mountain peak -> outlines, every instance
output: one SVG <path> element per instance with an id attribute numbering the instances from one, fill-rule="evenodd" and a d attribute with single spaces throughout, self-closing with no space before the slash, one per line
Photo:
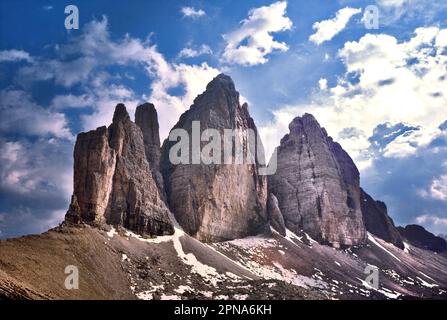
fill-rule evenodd
<path id="1" fill-rule="evenodd" d="M 113 123 L 116 123 L 123 120 L 127 120 L 130 119 L 129 115 L 125 106 L 123 103 L 119 103 L 115 108 L 114 114 L 113 117 Z"/>
<path id="2" fill-rule="evenodd" d="M 217 76 L 209 83 L 208 84 L 206 88 L 207 91 L 211 89 L 216 87 L 221 88 L 226 91 L 236 92 L 234 91 L 236 91 L 234 82 L 233 81 L 231 77 L 223 73 L 222 73 Z"/>

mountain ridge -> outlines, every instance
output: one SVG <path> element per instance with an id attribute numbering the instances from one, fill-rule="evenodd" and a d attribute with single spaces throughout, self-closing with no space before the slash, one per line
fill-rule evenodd
<path id="1" fill-rule="evenodd" d="M 169 150 L 175 142 L 168 139 L 160 146 L 157 113 L 154 105 L 147 103 L 137 107 L 135 122 L 131 121 L 124 104 L 117 104 L 111 126 L 79 134 L 74 149 L 74 192 L 65 220 L 60 226 L 42 234 L 0 241 L 0 299 L 318 299 L 398 299 L 410 297 L 447 299 L 447 253 L 427 244 L 433 239 L 426 230 L 418 241 L 400 227 L 395 227 L 384 203 L 372 199 L 361 187 L 359 172 L 351 158 L 327 133 L 310 114 L 295 118 L 289 126 L 291 132 L 282 138 L 279 146 L 277 172 L 267 178 L 259 174 L 259 163 L 218 165 L 190 164 L 173 164 L 169 162 Z M 230 77 L 219 74 L 181 117 L 173 129 L 182 129 L 191 132 L 192 121 L 200 120 L 203 128 L 226 129 L 251 129 L 257 134 L 256 126 L 248 111 L 248 104 L 239 104 L 239 93 Z M 79 268 L 80 290 L 67 290 L 64 286 L 68 264 Z M 367 266 L 374 266 L 379 270 L 380 284 L 376 289 L 364 279 Z M 249 147 L 244 136 L 237 135 L 245 149 Z"/>

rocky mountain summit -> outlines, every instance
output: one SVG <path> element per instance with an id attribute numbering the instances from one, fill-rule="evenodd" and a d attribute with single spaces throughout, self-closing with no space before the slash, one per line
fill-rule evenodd
<path id="1" fill-rule="evenodd" d="M 200 240 L 209 242 L 229 240 L 258 234 L 268 229 L 266 209 L 267 193 L 267 182 L 264 176 L 259 175 L 257 162 L 253 164 L 245 163 L 236 165 L 234 152 L 232 153 L 230 164 L 225 164 L 222 155 L 219 155 L 221 164 L 213 164 L 193 163 L 193 157 L 201 155 L 193 148 L 194 140 L 189 145 L 189 163 L 173 165 L 169 159 L 169 153 L 176 141 L 165 140 L 162 149 L 162 171 L 164 178 L 168 203 L 177 220 L 186 232 Z M 238 93 L 231 78 L 222 74 L 211 81 L 207 86 L 205 92 L 197 97 L 189 110 L 182 114 L 178 122 L 171 130 L 184 129 L 192 139 L 199 140 L 199 137 L 193 137 L 193 122 L 199 123 L 201 132 L 206 129 L 216 129 L 221 135 L 223 145 L 224 129 L 231 129 L 234 134 L 234 139 L 239 141 L 243 150 L 249 150 L 247 137 L 244 133 L 248 128 L 257 134 L 257 129 L 249 113 L 247 104 L 240 105 Z M 257 148 L 263 147 L 259 142 Z"/>
<path id="2" fill-rule="evenodd" d="M 277 170 L 275 174 L 269 177 L 269 191 L 276 196 L 287 228 L 296 233 L 302 230 L 321 243 L 328 243 L 335 247 L 350 246 L 364 243 L 366 238 L 366 231 L 361 211 L 359 173 L 355 165 L 347 153 L 335 142 L 327 134 L 326 130 L 320 126 L 314 117 L 308 113 L 303 116 L 295 118 L 289 126 L 290 133 L 282 138 L 277 154 Z"/>
<path id="3" fill-rule="evenodd" d="M 96 224 L 106 223 L 114 225 L 119 225 L 142 234 L 157 235 L 172 234 L 174 230 L 169 217 L 169 211 L 159 194 L 158 188 L 151 174 L 150 166 L 146 156 L 143 134 L 140 128 L 132 122 L 123 104 L 117 104 L 112 123 L 108 128 L 104 127 L 85 133 L 80 133 L 77 138 L 74 151 L 74 191 L 71 204 L 66 216 L 66 221 L 72 223 L 86 222 Z M 149 151 L 152 146 L 147 146 Z"/>
<path id="4" fill-rule="evenodd" d="M 204 93 L 198 96 L 171 131 L 175 139 L 166 139 L 161 149 L 157 113 L 154 105 L 147 103 L 137 107 L 134 124 L 123 104 L 117 104 L 111 125 L 77 135 L 74 151 L 74 193 L 63 224 L 42 234 L 0 241 L 0 299 L 145 299 L 381 299 L 426 298 L 447 299 L 447 242 L 418 226 L 395 227 L 385 204 L 375 200 L 360 187 L 360 175 L 352 159 L 327 133 L 312 115 L 306 114 L 293 120 L 278 148 L 276 173 L 267 178 L 260 173 L 262 159 L 237 163 L 237 153 L 232 151 L 226 159 L 206 147 L 212 142 L 225 143 L 225 132 L 230 129 L 231 137 L 244 151 L 251 150 L 253 143 L 244 132 L 251 130 L 257 137 L 257 129 L 246 104 L 239 104 L 239 95 L 231 78 L 220 74 L 209 83 Z M 67 264 L 79 268 L 79 290 L 67 290 L 64 284 Z M 367 282 L 365 271 L 372 265 L 379 271 L 380 284 L 376 287 Z M 171 161 L 171 150 L 186 152 L 186 162 L 175 163 Z M 221 157 L 221 163 L 208 164 L 193 158 L 201 155 Z M 214 129 L 213 141 L 199 138 L 205 129 Z M 175 149 L 186 136 L 186 148 Z M 257 138 L 254 144 L 262 151 L 262 143 Z"/>

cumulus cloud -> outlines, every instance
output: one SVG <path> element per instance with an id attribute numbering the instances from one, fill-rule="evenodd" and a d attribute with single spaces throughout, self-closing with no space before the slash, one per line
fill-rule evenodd
<path id="1" fill-rule="evenodd" d="M 274 51 L 287 51 L 288 47 L 286 43 L 276 41 L 272 35 L 272 33 L 280 32 L 292 29 L 293 22 L 286 16 L 287 1 L 280 1 L 270 5 L 250 10 L 249 17 L 241 22 L 241 26 L 237 29 L 223 36 L 226 43 L 226 47 L 222 56 L 222 61 L 232 64 L 237 64 L 246 66 L 250 66 L 267 63 L 268 59 L 267 56 Z"/>
<path id="2" fill-rule="evenodd" d="M 179 53 L 179 58 L 184 58 L 182 57 L 191 58 L 197 57 L 203 55 L 213 54 L 213 52 L 211 48 L 207 45 L 203 44 L 198 48 L 196 49 L 188 47 L 187 48 L 183 48 Z"/>
<path id="3" fill-rule="evenodd" d="M 435 178 L 431 181 L 430 186 L 426 189 L 421 189 L 419 193 L 422 197 L 426 198 L 430 198 L 442 201 L 447 201 L 447 174 L 443 174 Z"/>
<path id="4" fill-rule="evenodd" d="M 323 78 L 321 78 L 318 83 L 319 83 L 319 86 L 320 90 L 327 90 L 328 84 L 327 79 Z"/>
<path id="5" fill-rule="evenodd" d="M 193 7 L 182 7 L 181 9 L 181 13 L 182 13 L 184 17 L 188 17 L 194 19 L 196 19 L 202 17 L 206 15 L 206 13 L 204 10 L 200 9 L 196 9 Z"/>
<path id="6" fill-rule="evenodd" d="M 429 230 L 435 234 L 445 233 L 447 230 L 447 218 L 438 215 L 432 214 L 425 214 L 419 216 L 415 218 L 414 222 L 425 227 L 425 228 Z"/>
<path id="7" fill-rule="evenodd" d="M 333 19 L 324 20 L 313 24 L 313 28 L 316 32 L 309 37 L 309 40 L 313 42 L 318 45 L 330 40 L 344 29 L 345 29 L 350 19 L 355 15 L 361 13 L 361 9 L 346 7 L 339 10 L 336 15 Z"/>
<path id="8" fill-rule="evenodd" d="M 425 214 L 427 215 L 423 215 L 419 216 L 415 219 L 417 223 L 421 224 L 432 223 L 446 227 L 447 227 L 447 218 L 444 218 L 433 215 L 431 215 Z"/>
<path id="9" fill-rule="evenodd" d="M 151 93 L 148 99 L 155 104 L 158 112 L 160 125 L 160 136 L 162 140 L 167 137 L 170 130 L 177 121 L 180 115 L 189 108 L 196 96 L 204 91 L 208 82 L 209 82 L 221 72 L 217 69 L 212 67 L 205 63 L 199 65 L 175 64 L 167 62 L 163 56 L 154 50 L 154 60 L 150 67 L 153 79 L 151 86 Z M 181 89 L 182 94 L 175 95 L 171 93 L 171 89 Z"/>
<path id="10" fill-rule="evenodd" d="M 445 105 L 447 94 L 446 77 L 447 57 L 445 53 L 446 44 L 444 42 L 445 29 L 436 27 L 416 29 L 414 35 L 409 40 L 399 42 L 395 37 L 384 34 L 367 34 L 358 41 L 347 42 L 339 52 L 339 56 L 346 67 L 346 74 L 338 78 L 336 85 L 313 97 L 310 104 L 291 105 L 285 106 L 274 113 L 275 121 L 266 125 L 268 131 L 282 130 L 282 135 L 286 133 L 287 124 L 296 116 L 306 111 L 314 114 L 317 118 L 354 158 L 362 169 L 371 164 L 376 151 L 387 157 L 404 157 L 414 153 L 421 147 L 426 146 L 434 140 L 444 135 L 439 127 L 447 116 Z M 394 125 L 403 123 L 418 129 L 395 137 L 384 146 L 372 152 L 369 138 L 373 136 L 376 127 L 387 123 Z M 351 126 L 363 134 L 346 140 L 340 133 Z"/>
<path id="11" fill-rule="evenodd" d="M 420 21 L 426 25 L 433 23 L 439 18 L 442 18 L 442 14 L 447 8 L 447 3 L 444 1 L 418 0 L 418 1 L 407 0 L 376 0 L 376 4 L 379 6 L 380 12 L 379 20 L 381 25 L 391 25 L 402 21 L 409 22 Z"/>
<path id="12" fill-rule="evenodd" d="M 19 50 L 14 49 L 10 50 L 6 50 L 0 51 L 0 63 L 3 62 L 14 62 L 21 61 L 32 62 L 33 60 L 29 53 L 22 50 Z"/>
<path id="13" fill-rule="evenodd" d="M 84 94 L 78 95 L 68 94 L 66 95 L 58 95 L 53 98 L 51 103 L 50 106 L 51 109 L 61 109 L 59 110 L 70 108 L 80 108 L 89 106 L 93 104 L 94 103 L 92 100 L 91 96 Z"/>
<path id="14" fill-rule="evenodd" d="M 34 102 L 29 94 L 21 90 L 11 90 L 5 89 L 0 92 L 0 132 L 3 134 L 25 134 L 37 136 L 52 136 L 71 140 L 73 137 L 68 126 L 64 113 L 54 112 L 48 110 Z"/>
<path id="15" fill-rule="evenodd" d="M 67 209 L 69 198 L 72 192 L 72 143 L 64 139 L 52 138 L 39 138 L 33 141 L 24 138 L 17 141 L 13 141 L 1 138 L 0 143 L 0 201 L 2 205 L 2 219 L 0 223 L 2 231 L 0 238 L 5 238 L 30 233 L 41 232 L 61 222 Z"/>

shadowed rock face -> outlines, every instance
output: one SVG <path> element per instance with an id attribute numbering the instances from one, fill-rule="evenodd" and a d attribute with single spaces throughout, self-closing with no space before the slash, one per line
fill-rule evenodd
<path id="1" fill-rule="evenodd" d="M 318 123 L 312 115 L 306 113 L 304 116 L 295 118 L 289 126 L 290 133 L 283 137 L 278 150 L 276 174 L 269 176 L 269 190 L 276 195 L 287 228 L 297 233 L 302 230 L 310 234 L 313 238 L 322 243 L 328 243 L 336 247 L 354 245 L 364 243 L 366 234 L 361 212 L 360 199 L 359 173 L 353 161 L 345 151 L 327 135 L 325 129 L 320 127 Z"/>
<path id="2" fill-rule="evenodd" d="M 166 140 L 163 145 L 161 165 L 170 207 L 182 227 L 190 234 L 203 241 L 213 242 L 239 238 L 263 232 L 267 227 L 266 205 L 267 195 L 266 179 L 258 174 L 258 164 L 234 164 L 234 156 L 231 164 L 184 164 L 172 165 L 169 159 L 170 148 L 177 143 Z M 209 83 L 205 92 L 197 97 L 190 109 L 183 114 L 173 129 L 185 129 L 191 138 L 192 130 L 192 121 L 200 121 L 200 132 L 208 128 L 217 129 L 223 138 L 224 129 L 251 129 L 257 132 L 256 127 L 248 112 L 247 104 L 241 106 L 239 102 L 239 95 L 230 77 L 221 74 Z M 245 151 L 248 147 L 247 138 L 241 134 L 236 134 Z M 190 143 L 190 162 L 192 155 L 192 143 Z M 207 144 L 202 142 L 202 147 Z"/>
<path id="3" fill-rule="evenodd" d="M 142 131 L 138 126 L 131 121 L 124 105 L 119 103 L 116 108 L 110 128 L 102 127 L 92 131 L 78 135 L 74 152 L 74 192 L 71 204 L 66 216 L 67 221 L 76 223 L 81 222 L 118 224 L 142 234 L 157 235 L 169 234 L 173 233 L 173 226 L 169 218 L 169 212 L 159 195 L 157 186 L 152 178 L 150 168 L 146 157 Z"/>
<path id="4" fill-rule="evenodd" d="M 404 248 L 401 235 L 395 226 L 393 220 L 388 216 L 386 204 L 380 201 L 376 201 L 370 196 L 361 188 L 361 205 L 364 223 L 367 231 L 390 243 L 392 243 L 396 246 L 402 249 Z"/>
<path id="5" fill-rule="evenodd" d="M 431 233 L 421 226 L 417 225 L 408 225 L 405 227 L 398 227 L 398 230 L 403 237 L 411 244 L 415 246 L 420 248 L 437 252 L 447 252 L 447 241 L 440 237 L 438 237 Z"/>

